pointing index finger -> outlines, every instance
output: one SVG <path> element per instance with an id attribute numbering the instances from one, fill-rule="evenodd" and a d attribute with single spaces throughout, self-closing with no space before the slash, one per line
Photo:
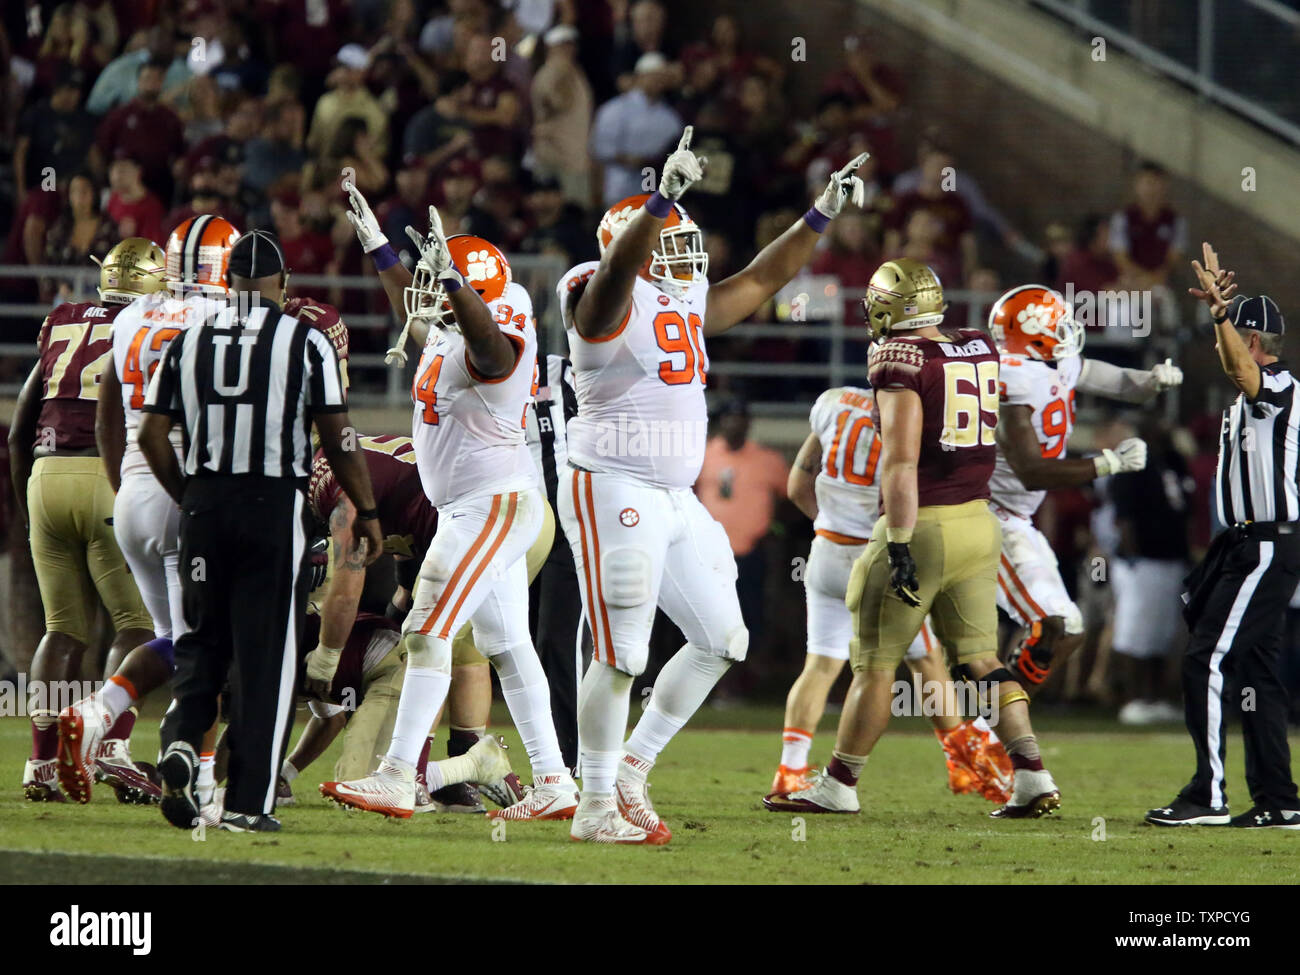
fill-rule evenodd
<path id="1" fill-rule="evenodd" d="M 838 176 L 842 178 L 854 173 L 870 156 L 870 152 L 862 152 L 848 163 L 839 171 Z"/>
<path id="2" fill-rule="evenodd" d="M 693 135 L 693 125 L 686 125 L 677 148 L 678 151 L 689 150 Z"/>

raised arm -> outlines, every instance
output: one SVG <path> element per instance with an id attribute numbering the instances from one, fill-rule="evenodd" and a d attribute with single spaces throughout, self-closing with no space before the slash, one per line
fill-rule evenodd
<path id="1" fill-rule="evenodd" d="M 388 361 L 406 363 L 405 339 L 408 334 L 421 349 L 427 340 L 429 324 L 421 319 L 412 320 L 407 316 L 405 306 L 405 291 L 413 279 L 411 272 L 403 265 L 381 228 L 365 197 L 350 179 L 345 179 L 341 185 L 348 195 L 350 211 L 345 215 L 356 233 L 364 252 L 371 257 L 394 314 L 404 322 L 402 337 L 397 346 L 389 350 Z"/>
<path id="2" fill-rule="evenodd" d="M 1248 347 L 1227 315 L 1227 304 L 1236 288 L 1233 273 L 1221 270 L 1216 252 L 1208 242 L 1203 242 L 1204 265 L 1193 259 L 1192 264 L 1200 287 L 1189 289 L 1189 293 L 1206 303 L 1213 319 L 1216 337 L 1216 347 L 1223 370 L 1233 384 L 1252 401 L 1258 395 L 1262 382 L 1261 368 L 1252 356 Z"/>
<path id="3" fill-rule="evenodd" d="M 586 284 L 572 315 L 575 328 L 583 338 L 596 339 L 614 332 L 625 319 L 630 305 L 633 286 L 640 269 L 648 260 L 674 202 L 681 197 L 690 185 L 701 178 L 706 160 L 697 156 L 689 149 L 694 127 L 686 126 L 676 149 L 665 163 L 658 191 L 650 196 L 642 209 L 614 239 L 602 255 L 600 264 Z"/>
<path id="4" fill-rule="evenodd" d="M 1084 360 L 1076 386 L 1078 390 L 1125 402 L 1136 403 L 1145 403 L 1164 390 L 1182 384 L 1182 371 L 1168 359 L 1149 370 L 1126 369 L 1100 360 Z"/>
<path id="5" fill-rule="evenodd" d="M 832 176 L 826 188 L 809 211 L 777 239 L 769 244 L 742 270 L 711 287 L 708 293 L 704 332 L 706 336 L 718 335 L 745 319 L 791 280 L 808 262 L 822 233 L 831 220 L 838 215 L 850 196 L 859 207 L 865 201 L 865 187 L 855 172 L 870 156 L 863 152 Z"/>
<path id="6" fill-rule="evenodd" d="M 815 433 L 810 433 L 798 452 L 787 479 L 787 493 L 790 500 L 809 518 L 815 520 L 818 513 L 818 508 L 815 490 L 815 481 L 821 467 L 822 453 L 820 439 Z"/>
<path id="7" fill-rule="evenodd" d="M 104 464 L 107 476 L 114 493 L 121 488 L 121 465 L 126 445 L 125 419 L 121 393 L 121 386 L 115 369 L 110 365 L 101 376 L 95 423 L 95 437 L 99 454 Z"/>

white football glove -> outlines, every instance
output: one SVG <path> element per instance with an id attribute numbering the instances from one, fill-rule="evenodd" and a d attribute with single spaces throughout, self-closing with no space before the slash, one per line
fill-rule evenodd
<path id="1" fill-rule="evenodd" d="M 1139 438 L 1129 438 L 1122 441 L 1113 449 L 1103 449 L 1100 455 L 1094 458 L 1094 462 L 1098 477 L 1127 472 L 1142 471 L 1146 467 L 1148 450 L 1146 442 Z"/>
<path id="2" fill-rule="evenodd" d="M 341 655 L 341 650 L 328 648 L 323 645 L 318 644 L 317 648 L 309 653 L 306 658 L 306 674 L 309 680 L 323 682 L 326 686 L 331 682 L 335 674 Z"/>
<path id="3" fill-rule="evenodd" d="M 833 173 L 826 188 L 814 203 L 815 208 L 830 220 L 838 216 L 850 195 L 856 206 L 861 207 L 865 204 L 865 185 L 861 179 L 855 175 L 856 171 L 870 156 L 868 152 L 863 152 L 838 171 Z"/>
<path id="4" fill-rule="evenodd" d="M 693 133 L 693 126 L 687 125 L 684 130 L 676 150 L 669 155 L 664 165 L 658 191 L 660 195 L 670 200 L 678 200 L 691 185 L 703 177 L 703 168 L 707 161 L 706 157 L 697 157 L 689 148 Z"/>
<path id="5" fill-rule="evenodd" d="M 344 180 L 343 189 L 348 193 L 351 210 L 346 216 L 354 229 L 365 253 L 370 253 L 389 242 L 380 227 L 367 201 L 351 180 Z"/>
<path id="6" fill-rule="evenodd" d="M 435 206 L 429 205 L 430 228 L 427 235 L 422 236 L 411 226 L 406 226 L 406 232 L 420 254 L 419 262 L 429 270 L 437 280 L 455 279 L 464 283 L 452 260 L 439 214 Z"/>
<path id="7" fill-rule="evenodd" d="M 1181 385 L 1183 378 L 1182 370 L 1172 363 L 1172 359 L 1167 359 L 1162 363 L 1155 365 L 1150 371 L 1154 386 L 1157 392 Z"/>

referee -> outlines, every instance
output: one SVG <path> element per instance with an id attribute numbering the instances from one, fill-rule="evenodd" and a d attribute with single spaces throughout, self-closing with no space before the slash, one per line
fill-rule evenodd
<path id="1" fill-rule="evenodd" d="M 1228 527 L 1215 538 L 1202 564 L 1188 577 L 1185 614 L 1191 631 L 1183 666 L 1185 719 L 1196 750 L 1196 773 L 1171 804 L 1148 812 L 1145 820 L 1156 825 L 1209 825 L 1300 830 L 1300 803 L 1291 773 L 1287 733 L 1288 700 L 1278 670 L 1286 610 L 1300 578 L 1300 487 L 1297 483 L 1297 458 L 1300 453 L 1300 383 L 1279 357 L 1285 322 L 1276 304 L 1266 296 L 1231 298 L 1233 274 L 1220 270 L 1214 249 L 1204 244 L 1205 266 L 1193 261 L 1200 287 L 1191 292 L 1209 305 L 1214 322 L 1219 358 L 1226 374 L 1240 392 L 1224 415 L 1215 488 L 1218 517 Z M 1229 815 L 1224 764 L 1227 713 L 1240 709 L 1247 780 L 1253 806 L 1235 817 Z M 1234 680 L 1238 691 L 1229 694 L 1227 681 Z"/>
<path id="2" fill-rule="evenodd" d="M 295 702 L 300 641 L 310 577 L 306 489 L 312 462 L 311 426 L 314 421 L 335 476 L 358 510 L 353 549 L 342 556 L 370 563 L 383 548 L 369 475 L 349 424 L 335 351 L 325 335 L 282 311 L 287 271 L 278 241 L 262 230 L 239 237 L 231 251 L 228 276 L 231 304 L 210 321 L 183 332 L 171 344 L 150 385 L 138 434 L 140 447 L 159 482 L 181 506 L 180 552 L 184 615 L 189 628 L 175 643 L 174 699 L 161 728 L 164 817 L 175 826 L 189 829 L 200 820 L 195 791 L 200 741 L 217 716 L 218 696 L 229 675 L 231 689 L 228 782 L 220 828 L 236 831 L 276 831 L 280 825 L 271 815 Z M 167 435 L 175 422 L 183 424 L 183 471 Z"/>

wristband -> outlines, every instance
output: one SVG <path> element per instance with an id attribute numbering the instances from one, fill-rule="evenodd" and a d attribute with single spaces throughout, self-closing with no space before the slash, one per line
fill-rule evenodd
<path id="1" fill-rule="evenodd" d="M 673 202 L 665 197 L 657 190 L 645 201 L 644 208 L 653 216 L 659 219 L 666 219 L 671 212 L 673 207 Z"/>
<path id="2" fill-rule="evenodd" d="M 377 509 L 371 508 L 372 509 L 358 510 L 356 516 L 356 520 L 377 520 L 379 516 Z"/>
<path id="3" fill-rule="evenodd" d="M 1217 318 L 1213 318 L 1214 323 L 1217 325 L 1221 325 L 1226 323 L 1230 320 L 1226 312 L 1223 317 Z"/>
<path id="4" fill-rule="evenodd" d="M 454 275 L 440 280 L 447 294 L 453 293 L 461 288 L 463 283 L 459 275 Z"/>
<path id="5" fill-rule="evenodd" d="M 385 243 L 370 253 L 371 258 L 377 271 L 382 272 L 394 266 L 399 260 L 398 256 L 389 243 Z"/>
<path id="6" fill-rule="evenodd" d="M 887 526 L 886 534 L 888 543 L 909 544 L 913 535 L 913 529 L 909 528 L 897 528 Z"/>
<path id="7" fill-rule="evenodd" d="M 803 216 L 803 219 L 812 230 L 819 234 L 823 232 L 829 224 L 831 219 L 820 211 L 815 206 L 810 208 Z"/>

